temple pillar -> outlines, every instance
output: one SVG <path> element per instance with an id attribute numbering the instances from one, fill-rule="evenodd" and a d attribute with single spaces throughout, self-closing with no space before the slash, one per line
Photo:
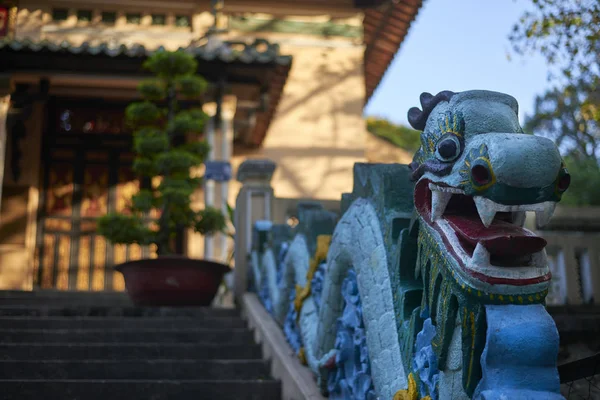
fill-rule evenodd
<path id="1" fill-rule="evenodd" d="M 271 220 L 274 193 L 270 183 L 276 166 L 271 160 L 254 160 L 250 159 L 243 162 L 239 167 L 237 173 L 237 180 L 243 184 L 237 197 L 234 222 L 235 228 L 235 275 L 234 296 L 238 302 L 247 290 L 248 282 L 248 258 L 251 251 L 252 239 L 252 228 L 257 220 Z"/>
<path id="2" fill-rule="evenodd" d="M 234 134 L 233 124 L 236 108 L 236 96 L 222 96 L 220 108 L 216 102 L 203 104 L 203 110 L 209 117 L 205 127 L 204 138 L 210 147 L 210 152 L 206 161 L 230 162 L 232 154 Z M 187 255 L 193 258 L 199 258 L 215 260 L 224 263 L 228 261 L 230 240 L 226 234 L 218 234 L 202 237 L 199 233 L 189 232 L 187 242 Z M 192 201 L 192 207 L 196 210 L 209 206 L 219 209 L 227 216 L 227 200 L 229 193 L 229 182 L 225 180 L 214 180 L 205 175 L 203 190 L 194 194 Z"/>
<path id="3" fill-rule="evenodd" d="M 8 111 L 10 104 L 10 95 L 2 95 L 0 92 L 0 208 L 1 206 L 2 192 L 2 188 L 4 180 L 4 170 L 6 151 L 7 129 L 7 121 Z"/>

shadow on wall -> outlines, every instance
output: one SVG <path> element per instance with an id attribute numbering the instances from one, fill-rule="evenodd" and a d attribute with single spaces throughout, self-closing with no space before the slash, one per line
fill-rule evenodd
<path id="1" fill-rule="evenodd" d="M 284 94 L 262 149 L 257 152 L 261 156 L 274 160 L 278 166 L 273 181 L 276 193 L 283 197 L 326 198 L 338 199 L 342 192 L 352 190 L 352 167 L 355 162 L 365 161 L 365 144 L 366 130 L 362 112 L 364 101 L 364 84 L 362 74 L 362 53 L 359 48 L 292 48 L 291 53 L 294 58 L 291 74 L 284 90 Z"/>
<path id="2" fill-rule="evenodd" d="M 366 139 L 366 154 L 367 162 L 374 163 L 394 163 L 409 164 L 413 161 L 414 152 L 403 149 L 393 144 L 386 140 L 369 133 Z"/>
<path id="3" fill-rule="evenodd" d="M 28 197 L 29 186 L 4 186 L 2 192 L 2 201 L 0 204 L 0 244 L 5 245 L 12 245 L 25 246 L 26 240 L 26 231 L 28 215 L 28 208 L 27 210 L 29 195 Z"/>

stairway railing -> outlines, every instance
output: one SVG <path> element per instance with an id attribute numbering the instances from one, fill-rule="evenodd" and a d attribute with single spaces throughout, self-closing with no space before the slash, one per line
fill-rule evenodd
<path id="1" fill-rule="evenodd" d="M 236 298 L 246 313 L 255 315 L 252 323 L 259 332 L 270 332 L 278 327 L 278 345 L 268 351 L 281 366 L 284 362 L 290 365 L 279 370 L 284 389 L 307 384 L 305 371 L 311 371 L 320 392 L 334 399 L 417 399 L 425 386 L 434 387 L 442 377 L 427 366 L 436 361 L 429 349 L 436 341 L 434 328 L 428 328 L 427 322 L 412 326 L 422 298 L 422 280 L 406 274 L 406 267 L 424 255 L 422 249 L 416 252 L 417 234 L 412 218 L 413 206 L 413 190 L 407 166 L 356 164 L 354 172 L 354 191 L 343 195 L 338 209 L 335 202 L 296 201 L 288 200 L 278 202 L 269 183 L 276 166 L 268 160 L 248 160 L 242 164 L 238 178 L 243 184 L 236 205 Z M 546 336 L 555 327 L 551 318 L 534 303 L 530 306 L 507 305 L 514 308 L 515 324 L 507 327 L 498 322 L 504 314 L 487 320 L 489 324 L 496 324 L 494 330 L 475 328 L 478 314 L 467 314 L 442 308 L 437 312 L 468 316 L 456 321 L 462 325 L 462 351 L 460 335 L 450 338 L 446 374 L 455 374 L 450 378 L 474 390 L 475 385 L 469 386 L 460 375 L 470 373 L 452 352 L 465 353 L 465 341 L 489 343 L 480 359 L 473 359 L 486 371 L 494 370 L 508 380 L 516 380 L 514 360 L 504 357 L 515 352 L 529 356 L 518 361 L 537 377 L 536 398 L 560 398 L 554 348 L 558 349 L 558 336 Z M 533 342 L 548 343 L 546 348 L 513 348 L 514 343 L 498 341 L 519 331 L 519 318 L 523 319 Z M 500 378 L 486 379 L 485 371 L 482 380 L 487 387 L 486 396 L 494 392 L 489 389 L 502 384 Z M 300 363 L 305 365 L 302 383 L 289 377 L 301 368 Z M 452 394 L 453 398 L 469 398 L 462 387 Z M 414 360 L 406 357 L 414 347 L 422 349 Z M 304 398 L 311 398 L 316 390 L 309 388 Z M 259 300 L 263 308 L 259 311 L 254 310 Z M 268 314 L 270 318 L 268 325 L 261 322 Z M 488 306 L 487 313 L 494 315 L 495 309 Z M 419 378 L 409 371 L 419 370 Z"/>

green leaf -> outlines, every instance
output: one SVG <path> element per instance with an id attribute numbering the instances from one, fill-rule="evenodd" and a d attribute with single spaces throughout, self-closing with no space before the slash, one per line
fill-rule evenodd
<path id="1" fill-rule="evenodd" d="M 571 183 L 568 189 L 562 197 L 561 204 L 572 206 L 600 206 L 600 167 L 597 161 L 589 158 L 583 158 L 572 155 L 565 157 L 565 162 L 571 177 Z"/>
<path id="2" fill-rule="evenodd" d="M 202 163 L 202 159 L 192 153 L 182 150 L 174 149 L 157 155 L 155 159 L 158 170 L 164 173 L 183 173 L 188 172 L 191 167 L 200 165 Z"/>
<path id="3" fill-rule="evenodd" d="M 208 85 L 207 81 L 201 77 L 197 76 L 193 76 L 183 76 L 176 79 L 176 86 L 178 91 L 184 96 L 189 98 L 192 97 L 197 97 L 204 93 L 207 89 Z"/>
<path id="4" fill-rule="evenodd" d="M 204 235 L 216 233 L 221 232 L 225 229 L 226 225 L 226 221 L 221 211 L 215 208 L 211 207 L 207 207 L 203 210 L 196 213 L 197 220 L 194 227 L 195 231 Z"/>
<path id="5" fill-rule="evenodd" d="M 371 133 L 388 141 L 397 146 L 410 152 L 414 152 L 419 148 L 421 139 L 420 132 L 402 125 L 396 125 L 384 119 L 369 117 L 367 120 L 367 130 Z"/>
<path id="6" fill-rule="evenodd" d="M 599 76 L 597 51 L 600 46 L 600 11 L 597 0 L 560 1 L 553 0 L 535 1 L 531 0 L 535 5 L 532 9 L 525 12 L 514 26 L 509 38 L 516 53 L 523 55 L 528 55 L 538 53 L 544 56 L 547 64 L 551 66 L 548 80 L 564 83 L 574 84 L 579 80 L 590 82 Z M 560 77 L 554 72 L 563 72 L 564 76 Z"/>
<path id="7" fill-rule="evenodd" d="M 210 147 L 206 141 L 203 140 L 195 142 L 187 143 L 177 148 L 192 154 L 198 159 L 204 161 L 208 155 L 210 151 Z"/>
<path id="8" fill-rule="evenodd" d="M 235 210 L 232 206 L 227 203 L 226 203 L 228 215 L 230 221 L 234 226 L 234 222 Z"/>
<path id="9" fill-rule="evenodd" d="M 157 189 L 162 195 L 164 199 L 173 202 L 178 205 L 189 204 L 189 198 L 199 186 L 197 178 L 192 178 L 180 175 L 175 177 L 165 177 Z"/>
<path id="10" fill-rule="evenodd" d="M 137 156 L 133 163 L 132 169 L 134 173 L 140 176 L 147 177 L 152 177 L 157 175 L 161 172 L 157 167 L 156 163 L 151 159 Z"/>
<path id="11" fill-rule="evenodd" d="M 142 95 L 146 100 L 153 101 L 158 101 L 163 100 L 166 96 L 166 91 L 164 85 L 164 83 L 159 80 L 155 79 L 143 80 L 138 86 L 137 89 Z"/>
<path id="12" fill-rule="evenodd" d="M 205 113 L 200 110 L 188 110 L 184 111 L 180 111 L 169 124 L 167 130 L 174 135 L 184 135 L 188 133 L 192 133 L 199 134 L 203 132 L 204 125 L 208 117 Z"/>
<path id="13" fill-rule="evenodd" d="M 180 50 L 175 52 L 163 51 L 158 51 L 152 55 L 144 62 L 143 67 L 149 70 L 164 80 L 171 80 L 183 76 L 195 73 L 197 67 L 197 63 L 193 55 L 186 53 Z"/>
<path id="14" fill-rule="evenodd" d="M 140 218 L 134 216 L 110 213 L 97 219 L 97 230 L 99 234 L 103 236 L 112 243 L 125 244 L 131 244 L 135 243 L 142 244 L 148 244 L 152 242 L 152 232 L 144 226 Z"/>
<path id="15" fill-rule="evenodd" d="M 143 102 L 131 103 L 125 110 L 125 117 L 128 124 L 133 127 L 139 127 L 156 124 L 161 116 L 160 109 L 153 103 L 147 101 Z"/>
<path id="16" fill-rule="evenodd" d="M 142 189 L 136 194 L 132 198 L 133 208 L 137 211 L 145 213 L 150 212 L 152 208 L 156 206 L 155 198 L 153 192 L 147 189 Z"/>
<path id="17" fill-rule="evenodd" d="M 169 150 L 169 139 L 166 133 L 157 128 L 149 127 L 145 127 L 134 133 L 134 151 L 145 157 L 150 157 L 154 155 Z"/>

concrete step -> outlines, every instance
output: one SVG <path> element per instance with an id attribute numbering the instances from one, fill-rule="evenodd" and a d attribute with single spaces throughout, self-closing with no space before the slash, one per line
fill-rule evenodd
<path id="1" fill-rule="evenodd" d="M 69 305 L 77 304 L 98 305 L 133 306 L 133 303 L 126 293 L 104 292 L 70 292 L 45 290 L 41 291 L 26 292 L 24 291 L 0 291 L 0 305 L 46 305 L 50 304 Z"/>
<path id="2" fill-rule="evenodd" d="M 29 291 L 15 290 L 4 290 L 0 291 L 0 298 L 11 297 L 21 297 L 25 298 L 40 297 L 66 298 L 81 297 L 87 296 L 90 297 L 103 297 L 124 298 L 128 298 L 128 295 L 126 291 L 69 291 L 49 289 L 40 289 L 38 290 Z"/>
<path id="3" fill-rule="evenodd" d="M 17 317 L 0 317 L 0 327 L 15 329 L 130 329 L 134 328 L 145 329 L 192 329 L 196 328 L 217 329 L 228 329 L 245 328 L 246 324 L 241 318 L 235 317 L 134 317 L 130 318 L 112 317 L 38 317 L 15 316 Z"/>
<path id="4" fill-rule="evenodd" d="M 71 299 L 67 298 L 57 298 L 35 297 L 30 298 L 22 297 L 6 297 L 0 298 L 0 306 L 48 306 L 48 304 L 52 304 L 54 306 L 66 307 L 70 306 L 85 307 L 97 306 L 108 307 L 134 307 L 134 305 L 129 298 L 123 297 L 114 298 L 112 297 L 93 297 L 88 296 L 84 297 Z"/>
<path id="5" fill-rule="evenodd" d="M 255 344 L 233 344 L 185 343 L 181 344 L 169 343 L 113 343 L 0 343 L 0 360 L 135 360 L 168 359 L 194 359 L 198 360 L 217 359 L 261 359 L 261 348 Z"/>
<path id="6" fill-rule="evenodd" d="M 0 390 L 3 400 L 38 400 L 42 398 L 68 400 L 82 399 L 89 400 L 173 400 L 203 399 L 236 400 L 242 399 L 247 400 L 280 400 L 281 386 L 278 381 L 270 380 L 263 380 L 243 381 L 239 380 L 223 381 L 207 381 L 197 380 L 191 381 L 173 380 L 124 380 L 120 381 L 108 380 L 51 380 L 0 380 Z"/>
<path id="7" fill-rule="evenodd" d="M 148 329 L 133 328 L 129 329 L 0 329 L 0 343 L 38 342 L 42 343 L 65 343 L 78 342 L 83 343 L 100 342 L 109 343 L 113 342 L 128 343 L 158 342 L 165 343 L 206 343 L 249 344 L 253 343 L 253 333 L 247 329 Z"/>
<path id="8" fill-rule="evenodd" d="M 233 309 L 202 307 L 183 307 L 179 308 L 165 307 L 110 307 L 91 305 L 86 305 L 78 306 L 73 303 L 69 306 L 62 306 L 49 303 L 49 305 L 0 305 L 0 316 L 29 316 L 33 317 L 46 316 L 66 316 L 70 317 L 85 316 L 90 316 L 99 317 L 103 316 L 120 317 L 169 317 L 173 316 L 182 317 L 193 317 L 197 319 L 206 318 L 229 317 L 236 317 L 239 315 L 237 310 Z"/>
<path id="9" fill-rule="evenodd" d="M 184 359 L 180 360 L 90 360 L 83 361 L 77 360 L 43 360 L 21 361 L 0 361 L 0 379 L 20 379 L 69 380 L 108 380 L 177 380 L 259 380 L 269 380 L 269 374 L 268 363 L 261 360 L 197 360 Z"/>
<path id="10" fill-rule="evenodd" d="M 34 298 L 63 299 L 84 298 L 101 298 L 124 299 L 129 299 L 129 298 L 126 292 L 116 292 L 94 291 L 64 291 L 46 289 L 42 290 L 29 291 L 5 290 L 0 291 L 0 300 L 6 298 L 25 298 L 27 299 Z"/>
<path id="11" fill-rule="evenodd" d="M 124 293 L 79 293 L 51 291 L 39 292 L 0 292 L 0 398 L 24 400 L 42 398 L 68 400 L 161 400 L 214 399 L 281 400 L 281 383 L 270 378 L 269 363 L 263 360 L 260 346 L 253 342 L 253 332 L 248 329 L 237 310 L 202 307 L 173 308 L 169 307 L 134 307 Z"/>

